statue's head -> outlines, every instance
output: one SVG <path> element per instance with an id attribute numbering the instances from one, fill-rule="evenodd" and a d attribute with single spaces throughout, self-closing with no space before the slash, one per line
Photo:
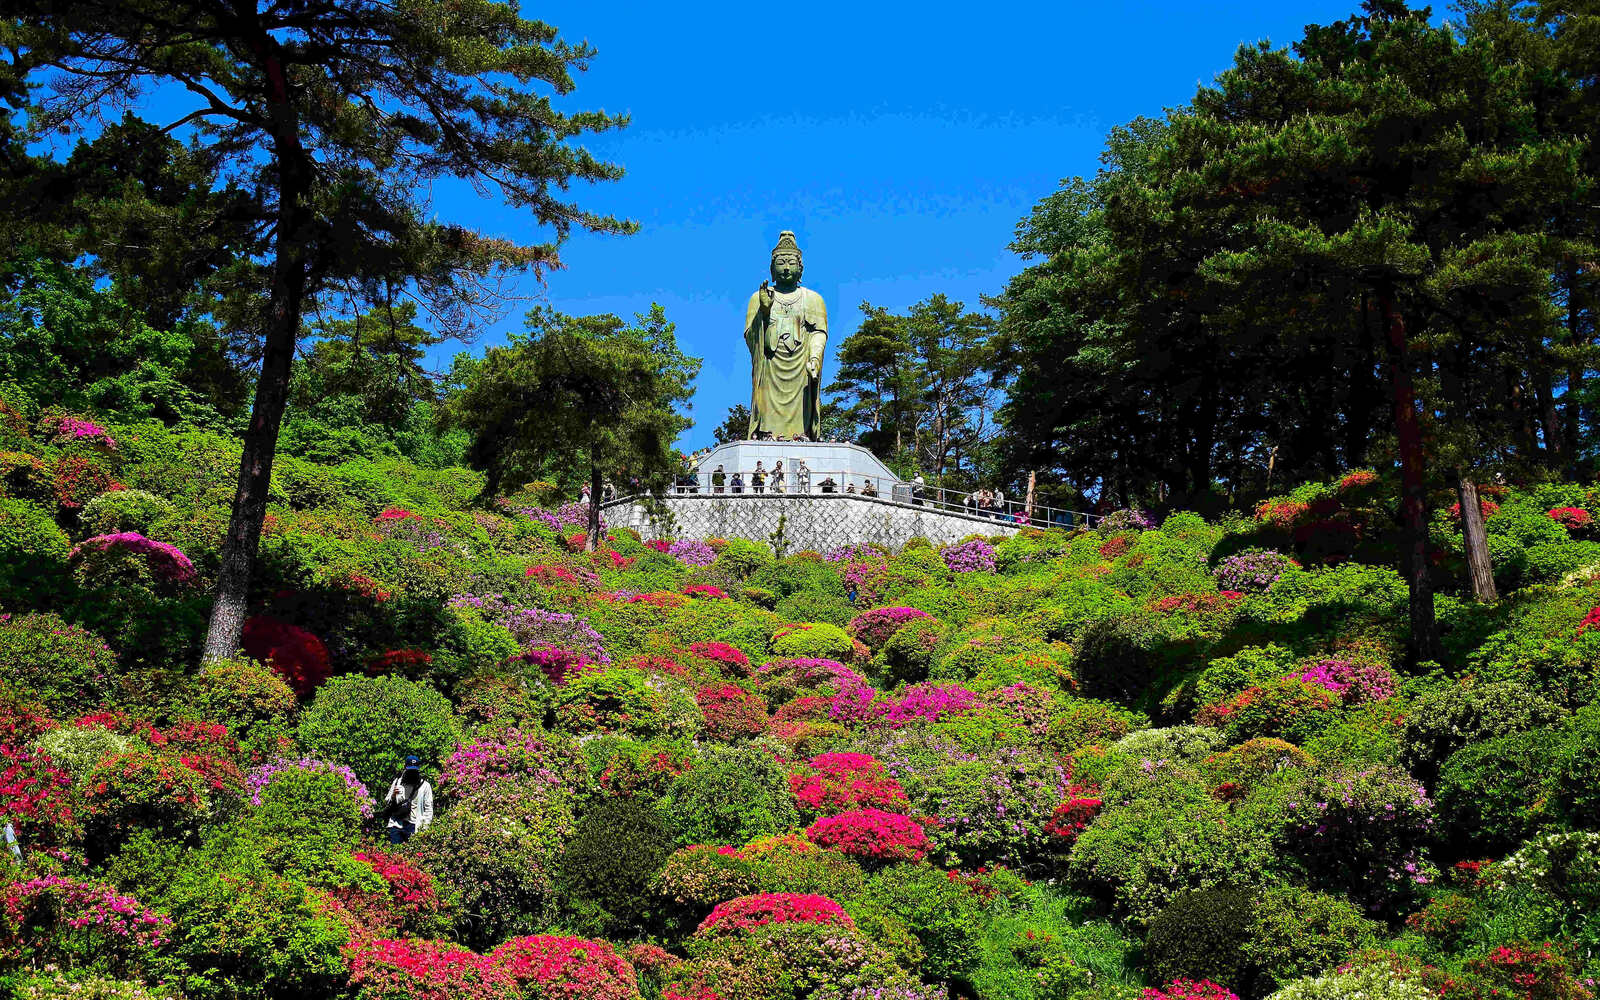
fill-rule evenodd
<path id="1" fill-rule="evenodd" d="M 771 255 L 771 275 L 774 283 L 780 291 L 790 291 L 799 285 L 803 271 L 802 257 L 792 231 L 783 231 Z"/>

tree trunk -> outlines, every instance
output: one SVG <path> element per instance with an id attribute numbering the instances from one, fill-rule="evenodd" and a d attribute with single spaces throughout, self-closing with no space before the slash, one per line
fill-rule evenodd
<path id="1" fill-rule="evenodd" d="M 1034 512 L 1037 470 L 1030 470 L 1027 482 L 1025 505 L 1025 514 L 1031 524 L 1034 519 Z"/>
<path id="2" fill-rule="evenodd" d="M 1483 603 L 1492 603 L 1498 600 L 1486 538 L 1482 513 L 1477 487 L 1466 468 L 1459 466 L 1456 470 L 1458 499 L 1460 505 L 1463 542 L 1472 592 L 1476 600 Z"/>
<path id="3" fill-rule="evenodd" d="M 1399 308 L 1392 287 L 1378 290 L 1379 305 L 1387 327 L 1386 351 L 1391 375 L 1391 396 L 1399 456 L 1401 487 L 1401 511 L 1404 534 L 1403 563 L 1409 589 L 1410 649 L 1414 662 L 1437 660 L 1439 656 L 1439 641 L 1431 587 L 1426 516 L 1425 463 L 1404 317 Z"/>
<path id="4" fill-rule="evenodd" d="M 602 475 L 597 456 L 591 454 L 590 487 L 590 500 L 587 515 L 586 551 L 591 553 L 599 550 L 601 541 L 600 513 L 603 486 Z"/>
<path id="5" fill-rule="evenodd" d="M 269 59 L 266 72 L 274 94 L 274 149 L 279 187 L 274 252 L 261 367 L 248 426 L 243 436 L 240 471 L 227 532 L 219 554 L 220 566 L 202 657 L 205 664 L 237 655 L 248 610 L 249 589 L 265 514 L 277 441 L 286 402 L 292 360 L 300 328 L 308 278 L 310 210 L 306 207 L 313 180 L 313 165 L 302 146 L 280 66 Z"/>
<path id="6" fill-rule="evenodd" d="M 1561 428 L 1554 400 L 1551 376 L 1548 371 L 1541 371 L 1532 376 L 1535 392 L 1539 407 L 1544 448 L 1547 459 L 1547 465 L 1554 470 L 1559 470 L 1563 466 L 1564 444 L 1564 435 Z"/>
<path id="7" fill-rule="evenodd" d="M 1569 363 L 1564 398 L 1564 413 L 1566 454 L 1569 465 L 1569 475 L 1576 479 L 1581 427 L 1580 400 L 1582 394 L 1585 366 L 1581 363 Z M 1578 301 L 1578 275 L 1575 267 L 1568 270 L 1567 287 L 1568 300 L 1566 324 L 1571 347 L 1575 349 L 1586 345 L 1580 331 L 1580 311 Z"/>

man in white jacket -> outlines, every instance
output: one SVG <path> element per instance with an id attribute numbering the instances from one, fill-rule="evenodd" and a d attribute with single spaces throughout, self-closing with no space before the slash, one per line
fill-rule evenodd
<path id="1" fill-rule="evenodd" d="M 403 769 L 391 785 L 384 802 L 388 814 L 387 833 L 391 844 L 401 844 L 430 825 L 434 815 L 433 792 L 430 784 L 421 778 L 419 757 L 406 756 Z"/>

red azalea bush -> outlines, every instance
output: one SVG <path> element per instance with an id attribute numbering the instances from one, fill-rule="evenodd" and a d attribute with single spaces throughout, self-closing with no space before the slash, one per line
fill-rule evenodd
<path id="1" fill-rule="evenodd" d="M 901 628 L 913 621 L 934 617 L 925 612 L 911 607 L 887 607 L 873 609 L 857 615 L 847 626 L 848 633 L 854 638 L 865 644 L 872 651 L 877 651 Z"/>
<path id="2" fill-rule="evenodd" d="M 819 846 L 853 856 L 883 861 L 913 861 L 922 859 L 929 843 L 923 826 L 907 815 L 866 808 L 819 819 L 806 828 L 807 838 Z"/>
<path id="3" fill-rule="evenodd" d="M 417 867 L 411 859 L 376 850 L 354 852 L 353 858 L 367 865 L 384 881 L 387 891 L 382 898 L 358 897 L 353 893 L 343 893 L 340 898 L 351 909 L 369 918 L 370 922 L 398 930 L 411 930 L 430 925 L 446 910 L 431 875 Z"/>
<path id="4" fill-rule="evenodd" d="M 1133 539 L 1126 535 L 1117 535 L 1107 540 L 1099 547 L 1098 552 L 1103 559 L 1114 560 L 1125 554 L 1131 546 Z"/>
<path id="5" fill-rule="evenodd" d="M 373 940 L 353 942 L 347 954 L 351 982 L 364 1000 L 519 1000 L 520 992 L 511 973 L 493 962 L 491 958 L 447 942 L 424 940 L 382 938 Z"/>
<path id="6" fill-rule="evenodd" d="M 1469 962 L 1467 966 L 1469 981 L 1464 990 L 1445 988 L 1444 995 L 1478 998 L 1507 998 L 1511 1000 L 1589 1000 L 1593 995 L 1586 985 L 1575 978 L 1567 958 L 1554 943 L 1513 942 L 1495 949 L 1486 956 Z"/>
<path id="7" fill-rule="evenodd" d="M 292 688 L 301 701 L 307 698 L 333 673 L 327 646 L 316 636 L 304 629 L 265 615 L 258 615 L 247 619 L 243 629 L 242 647 L 250 658 L 266 663 Z"/>
<path id="8" fill-rule="evenodd" d="M 1585 509 L 1570 506 L 1554 508 L 1546 512 L 1550 518 L 1560 524 L 1570 532 L 1578 532 L 1589 527 L 1593 522 L 1593 516 Z"/>
<path id="9" fill-rule="evenodd" d="M 1157 600 L 1151 605 L 1152 610 L 1162 614 L 1174 614 L 1180 612 L 1195 615 L 1203 615 L 1214 614 L 1232 609 L 1245 595 L 1238 591 L 1224 591 L 1216 594 L 1206 593 L 1191 593 L 1164 597 Z"/>
<path id="10" fill-rule="evenodd" d="M 1494 501 L 1480 496 L 1479 500 L 1481 515 L 1485 520 L 1500 509 L 1500 505 Z M 1461 516 L 1461 506 L 1458 500 L 1450 509 L 1450 517 L 1458 521 Z"/>
<path id="11" fill-rule="evenodd" d="M 1086 797 L 1072 797 L 1058 806 L 1045 826 L 1045 832 L 1059 844 L 1069 848 L 1099 813 L 1103 805 L 1102 798 Z"/>
<path id="12" fill-rule="evenodd" d="M 1365 488 L 1376 484 L 1379 478 L 1375 471 L 1368 470 L 1355 470 L 1345 474 L 1339 481 L 1338 487 L 1341 492 L 1348 492 Z"/>
<path id="13" fill-rule="evenodd" d="M 707 584 L 692 584 L 683 588 L 683 594 L 692 598 L 721 599 L 729 599 L 728 595 L 719 587 Z"/>
<path id="14" fill-rule="evenodd" d="M 732 683 L 699 688 L 694 695 L 704 717 L 707 735 L 713 739 L 728 741 L 756 737 L 767 730 L 769 723 L 764 700 Z"/>
<path id="15" fill-rule="evenodd" d="M 738 676 L 748 676 L 750 672 L 750 662 L 748 657 L 743 651 L 732 645 L 724 642 L 698 642 L 690 644 L 688 651 L 693 655 L 712 662 Z"/>
<path id="16" fill-rule="evenodd" d="M 870 755 L 857 753 L 826 753 L 813 758 L 789 776 L 790 786 L 802 811 L 817 816 L 849 809 L 868 807 L 895 809 L 909 807 L 909 802 L 899 783 L 889 775 L 882 764 Z"/>
<path id="17" fill-rule="evenodd" d="M 1596 606 L 1591 609 L 1580 623 L 1577 629 L 1577 633 L 1581 634 L 1587 631 L 1591 628 L 1600 628 L 1600 606 Z"/>
<path id="18" fill-rule="evenodd" d="M 698 933 L 704 935 L 736 934 L 763 925 L 778 923 L 807 923 L 854 928 L 854 922 L 838 903 L 828 897 L 812 894 L 775 892 L 743 896 L 718 904 L 698 927 Z"/>
<path id="19" fill-rule="evenodd" d="M 0 744 L 0 820 L 12 821 L 22 830 L 34 836 L 68 825 L 73 820 L 72 777 L 65 772 L 53 766 L 49 757 L 7 744 Z"/>
<path id="20" fill-rule="evenodd" d="M 82 793 L 87 809 L 86 823 L 93 841 L 116 840 L 135 830 L 147 829 L 172 839 L 187 839 L 197 834 L 202 823 L 215 811 L 224 795 L 236 792 L 242 783 L 236 768 L 228 769 L 222 761 L 200 755 L 178 755 L 137 752 L 107 758 L 93 767 L 85 779 Z"/>
<path id="21" fill-rule="evenodd" d="M 1278 528 L 1288 529 L 1309 511 L 1309 505 L 1303 502 L 1281 498 L 1263 501 L 1257 505 L 1255 516 L 1258 521 L 1269 523 Z"/>
<path id="22" fill-rule="evenodd" d="M 1200 980 L 1176 979 L 1163 989 L 1146 988 L 1142 994 L 1143 1000 L 1239 1000 L 1237 994 L 1212 981 L 1205 979 Z"/>
<path id="23" fill-rule="evenodd" d="M 397 674 L 411 678 L 423 676 L 433 660 L 432 655 L 420 649 L 396 649 L 387 651 L 371 658 L 366 663 L 365 672 L 370 676 Z"/>
<path id="24" fill-rule="evenodd" d="M 489 956 L 496 966 L 508 972 L 527 1000 L 638 1000 L 639 991 L 635 970 L 604 941 L 553 935 L 514 937 L 496 947 Z"/>

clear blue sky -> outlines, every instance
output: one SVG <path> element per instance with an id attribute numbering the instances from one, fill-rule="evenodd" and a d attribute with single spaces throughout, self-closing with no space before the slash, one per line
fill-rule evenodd
<path id="1" fill-rule="evenodd" d="M 765 277 L 769 251 L 781 229 L 794 229 L 805 256 L 805 283 L 827 298 L 832 329 L 823 378 L 831 380 L 833 348 L 857 326 L 862 301 L 899 310 L 938 291 L 976 307 L 979 295 L 997 293 L 1021 264 L 1006 248 L 1017 222 L 1064 177 L 1093 172 L 1108 127 L 1185 102 L 1247 42 L 1293 42 L 1304 24 L 1349 16 L 1356 0 L 1301 0 L 1291 3 L 1010 3 L 943 5 L 819 2 L 807 4 L 611 4 L 558 0 L 523 8 L 599 50 L 568 105 L 631 114 L 631 126 L 590 144 L 629 171 L 622 182 L 574 191 L 584 205 L 639 221 L 640 233 L 626 238 L 576 234 L 564 248 L 565 269 L 520 291 L 565 312 L 633 314 L 659 301 L 675 323 L 681 347 L 705 360 L 693 406 L 697 424 L 680 442 L 687 448 L 705 444 L 731 404 L 748 401 L 749 367 L 740 335 L 746 298 Z M 464 192 L 436 192 L 437 211 L 497 235 L 529 239 L 515 215 Z M 499 342 L 526 310 L 520 302 L 476 347 Z"/>

